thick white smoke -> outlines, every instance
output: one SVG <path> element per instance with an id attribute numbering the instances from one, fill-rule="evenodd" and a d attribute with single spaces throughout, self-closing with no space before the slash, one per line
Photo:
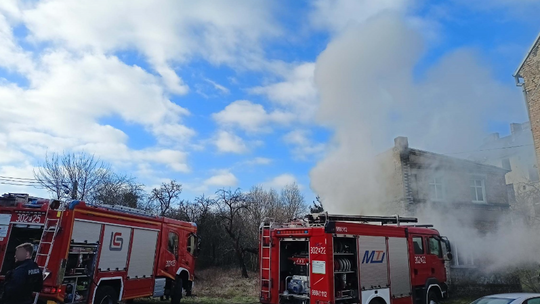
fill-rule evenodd
<path id="1" fill-rule="evenodd" d="M 416 71 L 425 51 L 425 42 L 421 33 L 413 27 L 400 15 L 386 13 L 375 17 L 360 25 L 351 25 L 332 40 L 316 61 L 315 82 L 320 95 L 320 106 L 317 116 L 318 122 L 332 129 L 334 133 L 327 156 L 311 170 L 311 187 L 322 199 L 325 209 L 332 213 L 357 214 L 380 214 L 385 213 L 381 206 L 385 193 L 385 180 L 381 181 L 381 167 L 375 163 L 375 155 L 393 147 L 393 139 L 398 136 L 408 136 L 411 147 L 434 152 L 445 153 L 468 151 L 477 147 L 488 130 L 488 122 L 510 122 L 524 120 L 526 113 L 521 94 L 513 85 L 509 70 L 508 83 L 502 83 L 494 79 L 489 68 L 482 60 L 481 53 L 472 49 L 457 49 L 443 55 L 423 71 Z M 426 222 L 434 224 L 445 234 L 460 240 L 463 245 L 476 248 L 476 254 L 483 255 L 489 254 L 491 259 L 501 265 L 508 265 L 507 259 L 518 257 L 517 262 L 540 258 L 530 252 L 539 252 L 540 246 L 539 238 L 524 240 L 535 236 L 525 227 L 513 225 L 511 229 L 501 229 L 482 236 L 474 230 L 472 221 L 464 224 L 451 216 L 444 216 L 425 210 L 421 216 Z M 465 241 L 463 235 L 471 236 Z"/>

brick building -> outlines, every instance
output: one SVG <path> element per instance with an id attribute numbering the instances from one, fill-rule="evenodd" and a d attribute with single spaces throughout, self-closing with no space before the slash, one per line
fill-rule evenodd
<path id="1" fill-rule="evenodd" d="M 534 42 L 532 46 L 517 69 L 514 75 L 517 85 L 522 87 L 524 94 L 529 116 L 536 153 L 537 160 L 540 159 L 540 51 L 540 34 Z"/>

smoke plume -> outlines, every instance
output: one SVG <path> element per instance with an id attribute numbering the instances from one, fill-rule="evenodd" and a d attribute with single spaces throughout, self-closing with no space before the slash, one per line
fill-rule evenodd
<path id="1" fill-rule="evenodd" d="M 423 60 L 424 65 L 418 66 L 427 49 L 423 34 L 402 16 L 386 12 L 373 18 L 363 24 L 351 25 L 335 37 L 316 60 L 315 81 L 320 97 L 320 106 L 317 115 L 318 122 L 332 129 L 334 133 L 328 154 L 310 172 L 312 189 L 321 197 L 325 209 L 332 213 L 355 214 L 384 214 L 380 202 L 384 200 L 385 186 L 381 169 L 374 161 L 376 155 L 393 147 L 393 139 L 398 136 L 407 136 L 412 147 L 438 153 L 453 153 L 477 148 L 488 131 L 488 123 L 507 123 L 526 119 L 523 98 L 518 89 L 514 88 L 509 70 L 508 83 L 502 83 L 494 78 L 487 64 L 483 62 L 481 52 L 467 48 L 456 49 L 442 55 L 437 60 Z M 511 229 L 493 231 L 486 235 L 481 235 L 473 229 L 472 218 L 469 223 L 460 213 L 454 216 L 442 215 L 424 209 L 421 219 L 433 224 L 444 234 L 460 240 L 462 246 L 474 247 L 477 255 L 488 254 L 494 262 L 501 263 L 519 248 L 518 261 L 540 259 L 532 256 L 531 252 L 539 252 L 540 246 L 537 240 L 527 243 L 523 238 L 535 236 L 525 227 L 513 225 Z M 463 241 L 464 234 L 470 237 Z"/>

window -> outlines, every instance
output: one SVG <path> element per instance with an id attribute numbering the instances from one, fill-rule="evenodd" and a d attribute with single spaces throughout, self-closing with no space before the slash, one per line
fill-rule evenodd
<path id="1" fill-rule="evenodd" d="M 453 261 L 453 266 L 466 267 L 474 267 L 474 259 L 473 255 L 465 250 L 461 250 L 461 246 L 460 248 L 456 243 L 452 243 Z"/>
<path id="2" fill-rule="evenodd" d="M 540 298 L 532 298 L 527 300 L 526 300 L 524 304 L 540 304 Z"/>
<path id="3" fill-rule="evenodd" d="M 528 170 L 529 176 L 529 180 L 532 182 L 538 182 L 540 180 L 537 168 L 533 167 L 529 167 Z"/>
<path id="4" fill-rule="evenodd" d="M 442 258 L 442 250 L 440 240 L 437 239 L 433 237 L 430 237 L 429 240 L 429 253 L 433 255 L 437 255 L 438 257 Z"/>
<path id="5" fill-rule="evenodd" d="M 444 187 L 443 183 L 442 178 L 432 178 L 429 183 L 430 195 L 430 199 L 437 201 L 443 200 L 444 198 Z"/>
<path id="6" fill-rule="evenodd" d="M 506 158 L 502 160 L 502 168 L 506 169 L 507 170 L 511 170 L 511 166 L 510 161 L 508 158 Z"/>
<path id="7" fill-rule="evenodd" d="M 415 254 L 424 254 L 423 238 L 421 237 L 413 237 L 413 241 L 414 251 Z"/>
<path id="8" fill-rule="evenodd" d="M 484 177 L 476 176 L 474 176 L 471 180 L 471 187 L 472 201 L 478 203 L 484 203 L 486 202 L 485 197 L 485 181 Z"/>
<path id="9" fill-rule="evenodd" d="M 168 243 L 168 251 L 169 251 L 175 255 L 176 259 L 178 259 L 178 246 L 179 238 L 177 234 L 173 232 L 169 232 Z"/>
<path id="10" fill-rule="evenodd" d="M 194 255 L 196 251 L 197 247 L 196 240 L 196 238 L 194 234 L 190 234 L 188 237 L 187 244 L 187 250 L 190 254 Z"/>

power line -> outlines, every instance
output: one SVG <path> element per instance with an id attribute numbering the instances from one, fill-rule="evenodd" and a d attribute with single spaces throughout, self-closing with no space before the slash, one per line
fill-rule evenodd
<path id="1" fill-rule="evenodd" d="M 43 188 L 38 185 L 40 184 L 32 184 L 16 183 L 1 181 L 0 180 L 0 184 L 8 185 L 19 186 L 28 187 L 41 188 Z"/>
<path id="2" fill-rule="evenodd" d="M 490 151 L 494 150 L 498 150 L 514 148 L 530 146 L 532 146 L 535 144 L 525 144 L 523 145 L 519 145 L 511 146 L 496 148 L 484 149 L 467 151 L 452 153 L 443 153 L 446 155 L 452 155 L 468 153 L 477 152 Z"/>
<path id="3" fill-rule="evenodd" d="M 4 178 L 0 177 L 0 181 L 3 181 L 17 183 L 22 183 L 37 184 L 41 184 L 37 181 L 23 180 L 18 180 L 14 179 Z"/>
<path id="4" fill-rule="evenodd" d="M 21 180 L 36 181 L 36 179 L 34 178 L 24 178 L 16 177 L 4 176 L 0 176 L 0 178 L 11 179 L 17 180 Z"/>

